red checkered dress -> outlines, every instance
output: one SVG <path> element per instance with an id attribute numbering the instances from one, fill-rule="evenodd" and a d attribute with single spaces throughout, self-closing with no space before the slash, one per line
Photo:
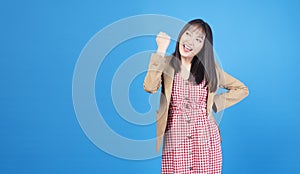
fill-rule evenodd
<path id="1" fill-rule="evenodd" d="M 201 82 L 198 86 L 184 79 L 177 73 L 175 74 L 171 100 L 167 126 L 164 139 L 164 143 L 162 157 L 162 165 L 161 172 L 164 174 L 211 174 L 220 174 L 222 166 L 222 156 L 220 136 L 218 128 L 214 121 L 209 121 L 206 111 L 206 107 L 207 87 L 204 87 L 205 81 Z"/>

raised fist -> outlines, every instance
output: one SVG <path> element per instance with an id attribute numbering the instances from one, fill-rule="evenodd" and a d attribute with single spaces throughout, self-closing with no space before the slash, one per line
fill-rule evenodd
<path id="1" fill-rule="evenodd" d="M 161 52 L 166 52 L 167 49 L 170 43 L 170 36 L 167 34 L 163 32 L 159 32 L 159 33 L 156 38 L 157 45 L 158 47 L 157 49 Z"/>

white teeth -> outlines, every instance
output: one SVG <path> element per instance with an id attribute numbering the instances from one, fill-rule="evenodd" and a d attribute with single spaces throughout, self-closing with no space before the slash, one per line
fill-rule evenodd
<path id="1" fill-rule="evenodd" d="M 183 46 L 190 51 L 192 51 L 192 48 L 184 44 Z"/>

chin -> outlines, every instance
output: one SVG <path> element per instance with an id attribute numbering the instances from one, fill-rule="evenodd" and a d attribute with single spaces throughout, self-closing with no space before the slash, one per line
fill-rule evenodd
<path id="1" fill-rule="evenodd" d="M 195 56 L 191 53 L 187 53 L 180 51 L 179 51 L 181 56 L 184 57 L 188 58 L 192 58 Z"/>

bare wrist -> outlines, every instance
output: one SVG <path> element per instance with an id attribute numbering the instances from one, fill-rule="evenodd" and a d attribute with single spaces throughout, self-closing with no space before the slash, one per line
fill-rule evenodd
<path id="1" fill-rule="evenodd" d="M 163 57 L 166 53 L 166 49 L 164 49 L 158 48 L 156 52 L 156 53 L 162 55 Z"/>

